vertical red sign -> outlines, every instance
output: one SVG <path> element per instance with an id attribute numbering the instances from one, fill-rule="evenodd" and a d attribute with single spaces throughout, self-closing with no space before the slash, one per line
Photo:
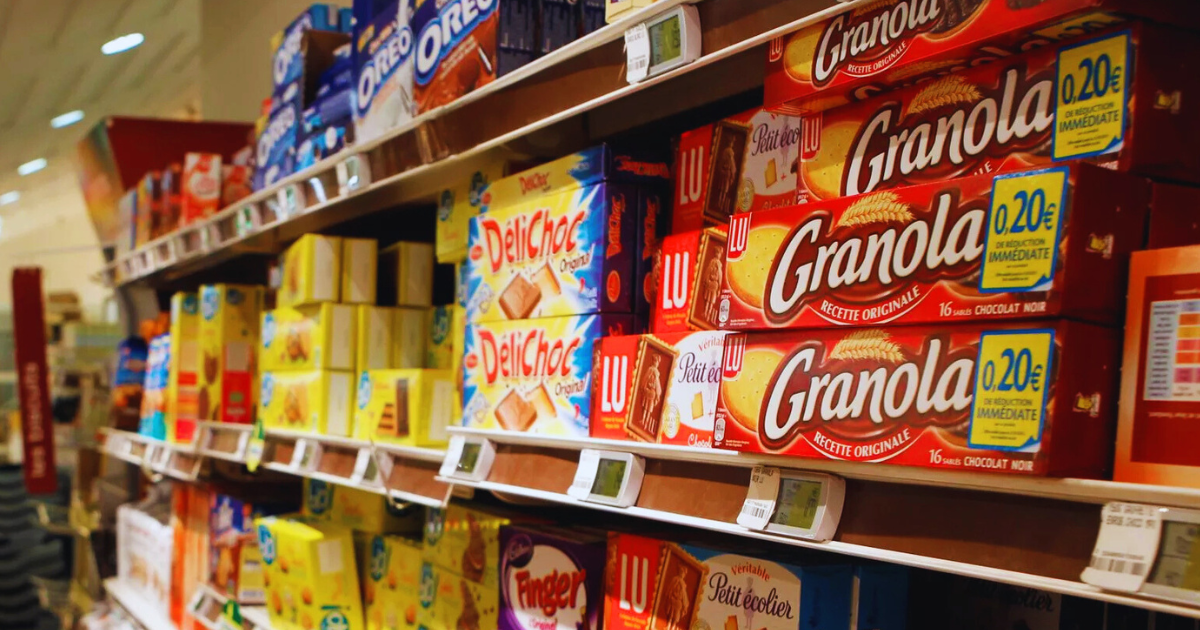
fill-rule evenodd
<path id="1" fill-rule="evenodd" d="M 24 476 L 27 490 L 32 494 L 53 493 L 57 488 L 53 430 L 48 382 L 44 308 L 42 292 L 41 268 L 15 268 L 12 275 L 13 323 L 15 347 L 15 361 L 22 428 Z"/>

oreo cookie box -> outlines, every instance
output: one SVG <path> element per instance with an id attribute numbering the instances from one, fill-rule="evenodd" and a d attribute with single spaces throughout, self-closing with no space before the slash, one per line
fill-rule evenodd
<path id="1" fill-rule="evenodd" d="M 606 554 L 606 537 L 575 530 L 563 533 L 552 528 L 531 528 L 507 526 L 500 529 L 500 575 L 501 591 L 498 627 L 502 630 L 596 630 L 602 627 L 600 618 L 603 607 Z"/>
<path id="2" fill-rule="evenodd" d="M 413 89 L 413 64 L 414 38 L 409 19 L 415 13 L 414 0 L 399 0 L 390 3 L 381 11 L 372 15 L 368 10 L 356 16 L 361 25 L 356 27 L 353 41 L 356 95 L 354 110 L 354 120 L 357 142 L 365 142 L 411 120 L 414 114 Z"/>

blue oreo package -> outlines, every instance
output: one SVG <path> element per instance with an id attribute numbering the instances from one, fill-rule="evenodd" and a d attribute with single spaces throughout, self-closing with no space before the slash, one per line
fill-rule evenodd
<path id="1" fill-rule="evenodd" d="M 301 48 L 303 34 L 308 30 L 342 31 L 342 18 L 338 7 L 328 4 L 313 4 L 296 18 L 283 30 L 275 34 L 271 39 L 273 94 L 278 94 L 291 83 L 303 77 L 304 59 Z"/>
<path id="2" fill-rule="evenodd" d="M 414 12 L 414 0 L 401 0 L 381 5 L 368 1 L 355 3 L 357 25 L 353 43 L 355 98 L 353 115 L 358 141 L 368 141 L 410 121 L 414 114 L 413 87 L 414 39 L 409 21 Z"/>

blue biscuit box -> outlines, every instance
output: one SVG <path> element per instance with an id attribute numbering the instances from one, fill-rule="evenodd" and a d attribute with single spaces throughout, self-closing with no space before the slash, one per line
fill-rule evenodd
<path id="1" fill-rule="evenodd" d="M 341 9 L 331 4 L 313 4 L 288 25 L 285 29 L 275 34 L 271 39 L 273 94 L 279 94 L 291 83 L 303 77 L 304 61 L 301 49 L 303 34 L 310 30 L 335 31 L 349 33 L 351 28 L 352 14 L 349 9 Z"/>

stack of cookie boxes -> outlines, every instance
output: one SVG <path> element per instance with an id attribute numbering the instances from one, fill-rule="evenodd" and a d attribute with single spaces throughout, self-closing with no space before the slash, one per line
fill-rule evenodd
<path id="1" fill-rule="evenodd" d="M 465 426 L 586 437 L 592 401 L 594 344 L 600 337 L 633 332 L 638 318 L 644 318 L 650 307 L 641 280 L 651 273 L 651 259 L 642 252 L 656 243 L 655 222 L 670 174 L 666 161 L 656 154 L 629 153 L 603 144 L 494 182 L 483 193 L 482 213 L 470 219 L 467 256 L 461 287 L 467 322 L 462 366 L 463 422 Z"/>
<path id="2" fill-rule="evenodd" d="M 1181 10 L 1175 19 L 1196 25 L 1196 8 L 1169 2 L 1146 6 L 1100 0 L 1052 3 L 1001 1 L 921 3 L 898 0 L 867 5 L 778 41 L 770 50 L 769 105 L 785 83 L 803 118 L 798 185 L 802 206 L 737 215 L 730 220 L 718 320 L 727 337 L 713 441 L 721 448 L 822 458 L 1041 475 L 1103 476 L 1111 460 L 1124 280 L 1130 251 L 1142 248 L 1152 186 L 1143 176 L 1195 181 L 1200 172 L 1191 121 L 1200 109 L 1196 67 L 1200 45 L 1191 35 L 1146 23 L 1121 21 L 1120 9 L 1157 13 L 1166 4 Z M 879 85 L 902 85 L 889 92 L 815 113 L 820 104 L 856 100 Z M 905 78 L 940 64 L 952 70 L 905 87 Z M 985 63 L 979 58 L 1007 48 L 1022 53 Z"/>

